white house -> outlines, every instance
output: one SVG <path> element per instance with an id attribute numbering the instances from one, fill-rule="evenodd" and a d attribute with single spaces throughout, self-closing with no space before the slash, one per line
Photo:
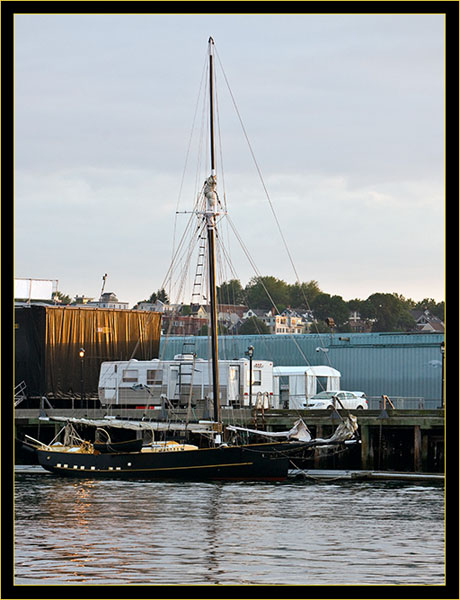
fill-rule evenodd
<path id="1" fill-rule="evenodd" d="M 104 292 L 101 296 L 98 302 L 87 302 L 86 305 L 87 306 L 102 308 L 117 309 L 129 309 L 129 302 L 120 302 L 113 292 Z"/>

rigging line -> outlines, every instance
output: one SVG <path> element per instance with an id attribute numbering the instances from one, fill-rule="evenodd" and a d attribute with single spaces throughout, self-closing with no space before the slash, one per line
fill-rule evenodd
<path id="1" fill-rule="evenodd" d="M 217 244 L 216 245 L 220 261 L 219 267 L 221 274 L 221 281 L 224 282 L 228 279 L 226 266 L 228 267 L 233 278 L 238 279 L 230 257 L 227 252 L 225 245 L 218 232 L 217 231 L 216 240 Z M 226 338 L 229 334 L 227 333 L 222 340 L 223 356 L 232 356 L 236 353 L 230 351 L 234 342 L 235 333 L 230 334 L 232 341 L 228 343 Z M 220 294 L 219 304 L 235 304 L 235 298 L 230 298 L 229 291 L 228 289 L 225 298 L 221 292 Z"/>
<path id="2" fill-rule="evenodd" d="M 227 214 L 227 218 L 228 218 L 235 235 L 240 243 L 241 246 L 257 276 L 264 290 L 271 302 L 275 309 L 278 310 L 265 285 L 258 270 L 242 240 L 239 235 L 233 227 L 233 223 L 231 223 L 230 219 Z M 232 273 L 237 280 L 239 275 L 237 275 L 231 260 L 224 246 L 222 246 L 223 253 L 226 259 Z M 248 297 L 246 293 L 244 293 L 244 298 L 247 306 L 249 307 Z"/>
<path id="3" fill-rule="evenodd" d="M 217 263 L 219 274 L 219 281 L 223 283 L 228 280 L 227 267 L 232 271 L 230 260 L 226 256 L 226 250 L 222 239 L 218 232 L 216 232 L 216 241 Z M 221 343 L 223 357 L 225 358 L 230 355 L 229 349 L 229 345 L 226 339 L 227 334 L 221 327 L 222 335 L 224 336 Z M 229 301 L 225 302 L 225 298 L 220 297 L 218 301 L 218 305 L 229 304 Z"/>
<path id="4" fill-rule="evenodd" d="M 286 241 L 283 233 L 271 199 L 267 189 L 259 166 L 257 161 L 239 111 L 222 64 L 218 55 L 219 63 L 233 103 L 236 112 L 241 126 L 252 157 L 264 190 L 280 234 L 295 274 L 300 284 L 300 280 Z"/>
<path id="5" fill-rule="evenodd" d="M 173 240 L 172 259 L 162 287 L 165 288 L 166 281 L 170 280 L 170 286 L 172 286 L 171 272 L 177 261 L 186 237 L 189 234 L 193 220 L 193 213 L 197 212 L 203 188 L 198 192 L 198 183 L 200 176 L 202 151 L 204 139 L 206 104 L 206 83 L 204 87 L 202 82 L 207 80 L 206 78 L 208 66 L 208 58 L 206 53 L 200 84 L 189 142 L 187 150 L 186 161 L 180 186 L 180 190 L 177 202 L 174 224 Z M 202 105 L 201 114 L 201 124 L 199 130 L 198 143 L 197 162 L 195 174 L 195 199 L 192 211 L 189 221 L 186 226 L 184 232 L 177 248 L 175 248 L 176 242 L 177 216 L 185 176 L 193 135 L 196 130 L 198 111 L 200 100 Z M 170 287 L 169 296 L 172 297 L 172 290 Z"/>
<path id="6" fill-rule="evenodd" d="M 257 277 L 272 305 L 277 312 L 279 311 L 274 301 L 264 283 L 261 275 L 249 252 L 244 243 L 236 229 L 228 214 L 227 217 L 228 221 L 237 239 L 240 244 L 242 249 L 249 261 Z M 224 247 L 224 253 L 227 259 L 229 265 L 235 275 L 236 279 L 237 277 L 230 258 L 226 252 Z M 298 348 L 301 355 L 309 365 L 309 362 L 300 348 Z M 245 293 L 245 300 L 247 305 L 249 306 L 249 303 L 247 299 L 247 295 Z M 265 339 L 261 340 L 265 343 Z"/>
<path id="7" fill-rule="evenodd" d="M 172 275 L 172 270 L 173 270 L 184 247 L 187 235 L 189 235 L 192 229 L 192 225 L 195 221 L 196 211 L 200 200 L 201 192 L 200 193 L 195 201 L 194 206 L 187 223 L 180 241 L 177 247 L 174 255 L 171 261 L 171 263 L 165 276 L 162 287 L 164 288 L 166 283 Z"/>
<path id="8" fill-rule="evenodd" d="M 192 140 L 195 129 L 195 124 L 197 119 L 198 109 L 200 102 L 201 94 L 202 96 L 203 82 L 206 74 L 207 62 L 207 56 L 205 56 L 205 59 L 200 82 L 198 94 L 196 102 L 194 114 L 187 148 L 186 153 L 184 168 L 182 174 L 179 190 L 176 206 L 176 216 L 174 221 L 173 242 L 172 254 L 174 255 L 175 239 L 176 229 L 177 215 L 185 177 L 185 175 L 189 158 Z"/>
<path id="9" fill-rule="evenodd" d="M 257 268 L 254 262 L 237 231 L 232 221 L 227 214 L 227 218 L 232 229 L 243 250 L 251 264 L 262 286 L 276 311 L 279 312 L 277 307 L 273 299 L 269 293 Z M 295 338 L 292 334 L 289 334 L 302 357 L 307 365 L 311 364 Z"/>
<path id="10" fill-rule="evenodd" d="M 178 293 L 180 298 L 184 292 L 185 284 L 187 277 L 191 267 L 191 260 L 196 247 L 199 243 L 202 233 L 205 227 L 205 223 L 203 223 L 198 227 L 196 228 L 195 233 L 194 239 L 192 239 L 186 253 L 184 257 L 184 265 L 178 279 L 179 285 L 179 289 Z"/>
<path id="11" fill-rule="evenodd" d="M 220 66 L 235 110 L 238 118 L 251 155 L 253 160 L 266 196 L 277 226 L 287 254 L 299 285 L 301 293 L 304 299 L 307 309 L 311 311 L 310 305 L 302 287 L 300 279 L 291 254 L 284 235 L 282 229 L 266 186 L 259 166 L 257 161 L 248 136 L 241 116 L 239 111 L 227 77 L 218 53 L 216 48 L 216 54 Z M 315 325 L 318 336 L 319 333 L 317 325 Z M 320 335 L 320 344 L 324 346 Z M 326 357 L 330 365 L 330 359 L 328 355 Z"/>
<path id="12" fill-rule="evenodd" d="M 199 179 L 206 179 L 207 175 L 207 166 L 209 162 L 208 154 L 209 152 L 207 141 L 209 137 L 209 125 L 207 117 L 209 112 L 208 103 L 209 102 L 208 95 L 208 80 L 207 76 L 208 72 L 206 69 L 206 81 L 203 96 L 201 115 L 201 120 L 200 133 L 197 146 L 197 154 L 195 178 L 195 190 L 197 190 L 199 186 Z M 203 170 L 203 174 L 200 175 L 201 170 Z M 209 68 L 208 63 L 207 64 L 207 69 Z"/>
<path id="13" fill-rule="evenodd" d="M 191 267 L 191 260 L 195 249 L 199 241 L 206 224 L 204 221 L 196 227 L 195 232 L 191 239 L 187 248 L 184 248 L 185 252 L 182 269 L 179 273 L 176 286 L 177 290 L 176 294 L 178 303 L 183 296 L 187 278 L 189 272 Z M 163 344 L 162 356 L 164 356 L 166 351 L 174 318 L 174 317 L 179 311 L 177 310 L 170 315 L 168 331 Z M 192 218 L 195 216 L 193 213 Z"/>
<path id="14" fill-rule="evenodd" d="M 226 212 L 227 209 L 225 189 L 224 169 L 223 154 L 223 150 L 221 130 L 220 123 L 220 114 L 218 96 L 217 89 L 218 91 L 217 80 L 217 73 L 215 69 L 214 74 L 214 78 L 216 82 L 214 87 L 215 99 L 215 109 L 218 138 L 219 156 L 220 160 L 219 169 L 220 176 L 222 180 L 223 200 L 221 204 Z"/>
<path id="15" fill-rule="evenodd" d="M 237 239 L 240 244 L 242 249 L 249 261 L 266 294 L 276 311 L 279 312 L 275 302 L 270 294 L 263 281 L 263 278 L 259 271 L 250 254 L 235 226 L 229 216 L 227 214 L 228 221 Z"/>

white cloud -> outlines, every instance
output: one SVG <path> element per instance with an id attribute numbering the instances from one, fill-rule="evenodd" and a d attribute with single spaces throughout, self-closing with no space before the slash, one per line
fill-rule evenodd
<path id="1" fill-rule="evenodd" d="M 17 276 L 57 278 L 64 293 L 98 295 L 101 274 L 109 273 L 108 284 L 121 298 L 133 303 L 159 288 L 167 269 L 184 159 L 209 35 L 213 36 L 271 198 L 302 280 L 317 279 L 324 290 L 354 298 L 378 291 L 399 291 L 407 296 L 443 298 L 444 167 L 444 35 L 442 15 L 209 15 L 19 15 L 15 25 L 15 231 Z M 236 116 L 227 121 L 228 102 L 221 88 L 219 104 L 225 168 L 225 191 L 233 218 L 262 273 L 295 280 Z M 190 161 L 180 205 L 182 211 L 191 207 L 195 192 L 195 163 Z M 253 274 L 244 266 L 240 277 L 245 283 Z"/>

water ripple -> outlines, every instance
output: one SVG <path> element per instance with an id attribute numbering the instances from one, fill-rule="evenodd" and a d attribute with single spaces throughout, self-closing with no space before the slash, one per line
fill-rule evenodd
<path id="1" fill-rule="evenodd" d="M 264 484 L 161 483 L 138 481 L 75 481 L 26 474 L 17 476 L 15 495 L 15 584 L 127 584 L 198 585 L 202 584 L 303 585 L 414 585 L 442 585 L 444 576 L 444 488 L 435 486 L 361 482 L 321 485 L 308 483 Z"/>

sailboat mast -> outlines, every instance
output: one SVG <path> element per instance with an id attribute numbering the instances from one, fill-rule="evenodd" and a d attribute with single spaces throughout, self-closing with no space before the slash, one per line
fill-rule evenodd
<path id="1" fill-rule="evenodd" d="M 214 421 L 220 424 L 219 374 L 218 358 L 217 302 L 216 279 L 215 252 L 215 233 L 217 212 L 218 208 L 217 203 L 215 157 L 214 126 L 214 98 L 213 75 L 213 50 L 214 42 L 211 36 L 209 39 L 209 79 L 210 101 L 210 138 L 211 160 L 211 174 L 207 181 L 205 192 L 207 203 L 206 211 L 207 223 L 208 255 L 210 312 L 211 340 L 212 377 Z"/>
<path id="2" fill-rule="evenodd" d="M 216 175 L 215 168 L 215 152 L 214 129 L 214 98 L 213 55 L 213 50 L 214 42 L 211 36 L 208 43 L 209 53 L 209 83 L 210 105 L 210 152 L 211 170 L 211 174 L 215 176 Z"/>

